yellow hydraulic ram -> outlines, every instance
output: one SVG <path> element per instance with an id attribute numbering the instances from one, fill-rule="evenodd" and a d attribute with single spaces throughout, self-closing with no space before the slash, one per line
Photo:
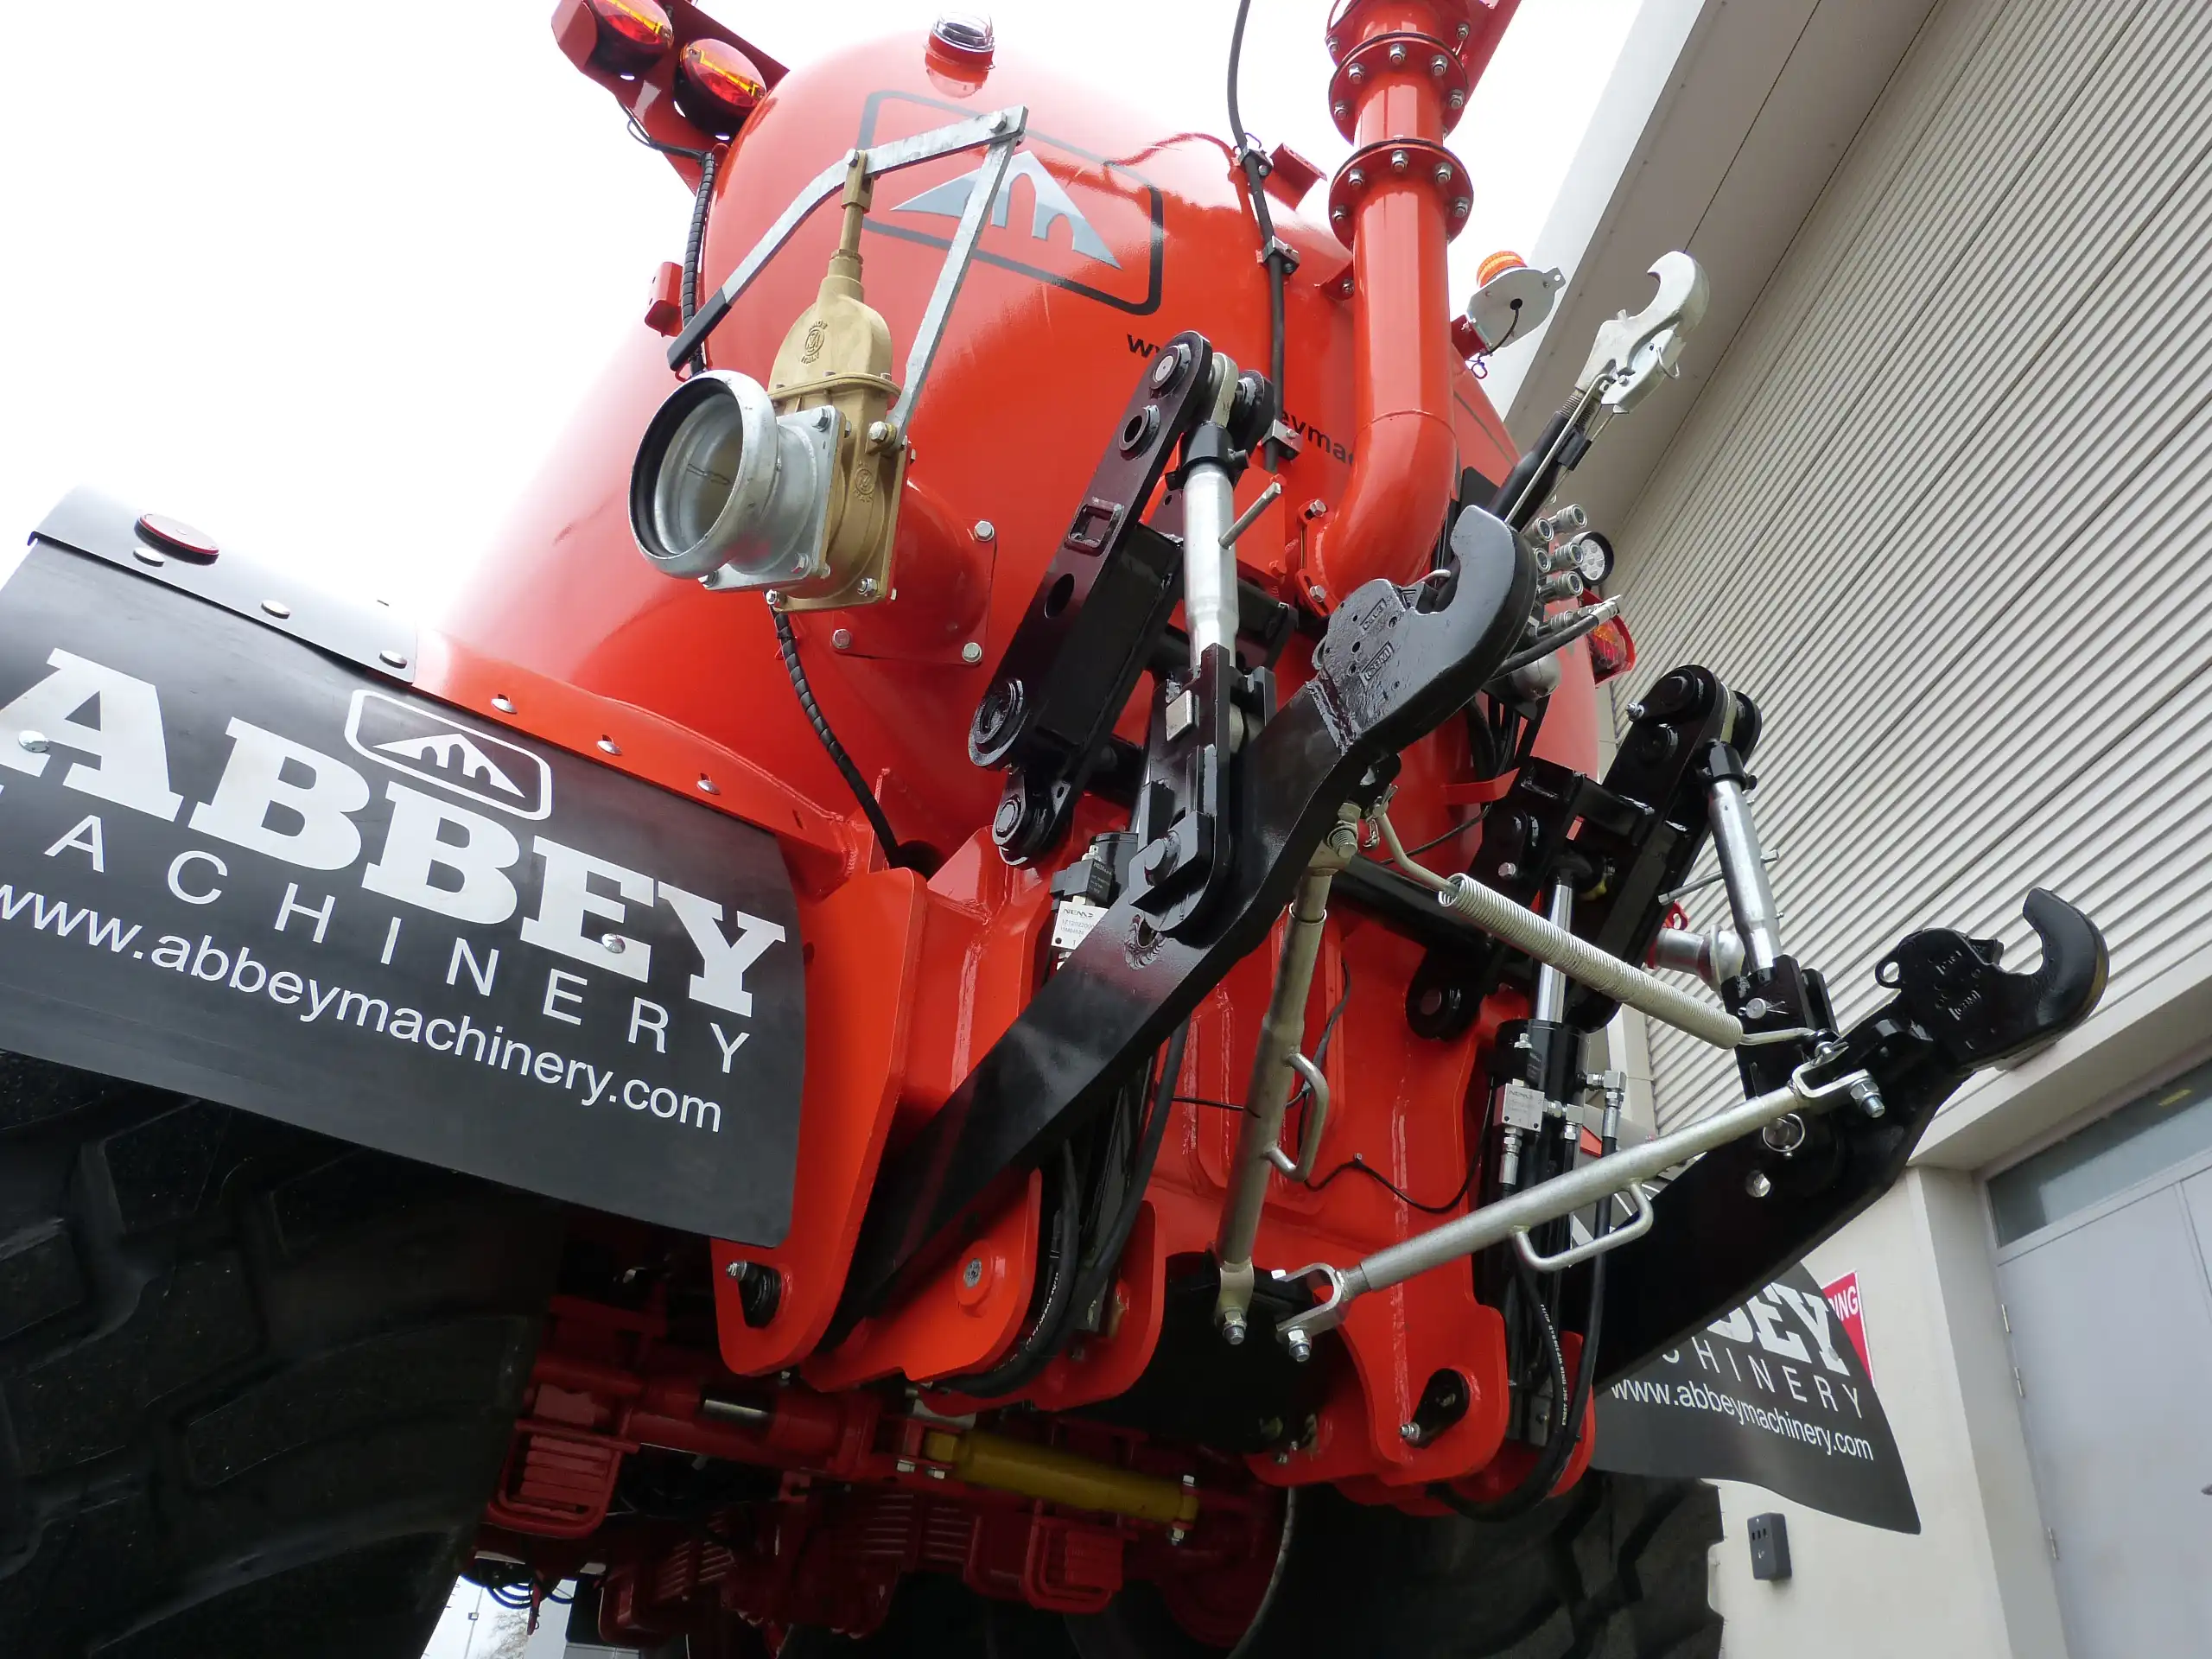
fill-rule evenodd
<path id="1" fill-rule="evenodd" d="M 923 1455 L 970 1484 L 1096 1512 L 1117 1514 L 1179 1529 L 1195 1523 L 1199 1508 L 1197 1491 L 1173 1481 L 1109 1465 L 1073 1452 L 979 1431 L 929 1430 L 923 1437 Z"/>

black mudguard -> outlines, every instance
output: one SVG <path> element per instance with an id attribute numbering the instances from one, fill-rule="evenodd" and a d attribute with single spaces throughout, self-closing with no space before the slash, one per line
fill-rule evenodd
<path id="1" fill-rule="evenodd" d="M 788 1229 L 802 1086 L 804 993 L 795 894 L 774 837 L 701 804 L 412 692 L 413 632 L 381 608 L 321 599 L 228 550 L 203 563 L 138 532 L 131 510 L 82 493 L 58 508 L 17 558 L 0 565 L 0 1049 L 193 1095 L 531 1192 L 712 1236 L 772 1246 Z"/>

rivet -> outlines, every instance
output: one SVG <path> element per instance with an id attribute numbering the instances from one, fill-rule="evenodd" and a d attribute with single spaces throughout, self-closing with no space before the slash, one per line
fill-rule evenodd
<path id="1" fill-rule="evenodd" d="M 1502 861 L 1498 868 L 1498 873 L 1501 879 L 1510 880 L 1516 878 L 1519 874 L 1517 863 L 1511 861 Z"/>
<path id="2" fill-rule="evenodd" d="M 709 795 L 717 795 L 721 792 L 717 785 L 709 778 L 702 774 L 698 780 L 697 786 L 702 792 Z"/>
<path id="3" fill-rule="evenodd" d="M 408 658 L 403 653 L 392 649 L 385 649 L 379 652 L 379 660 L 393 669 L 405 669 L 409 663 Z"/>
<path id="4" fill-rule="evenodd" d="M 601 937 L 601 944 L 611 955 L 622 955 L 627 943 L 622 936 L 610 932 Z"/>
<path id="5" fill-rule="evenodd" d="M 988 543 L 995 541 L 996 534 L 995 524 L 987 518 L 977 521 L 973 529 L 973 535 L 977 541 Z"/>
<path id="6" fill-rule="evenodd" d="M 504 694 L 496 694 L 492 700 L 492 707 L 503 713 L 512 714 L 516 708 L 512 700 Z"/>
<path id="7" fill-rule="evenodd" d="M 278 600 L 264 600 L 261 604 L 261 608 L 270 616 L 279 619 L 288 618 L 292 614 L 289 606 Z"/>
<path id="8" fill-rule="evenodd" d="M 46 735 L 34 729 L 24 729 L 19 733 L 17 740 L 20 747 L 26 751 L 34 753 L 43 753 L 48 752 L 49 741 Z"/>
<path id="9" fill-rule="evenodd" d="M 983 654 L 983 648 L 980 643 L 972 640 L 963 644 L 961 656 L 963 662 L 972 665 L 980 662 Z"/>
<path id="10" fill-rule="evenodd" d="M 611 755 L 619 755 L 622 752 L 619 745 L 609 736 L 602 735 L 597 741 L 597 747 L 606 753 Z"/>
<path id="11" fill-rule="evenodd" d="M 963 1269 L 963 1279 L 965 1285 L 971 1288 L 980 1285 L 983 1274 L 984 1263 L 980 1256 L 970 1257 Z"/>
<path id="12" fill-rule="evenodd" d="M 834 630 L 831 636 L 831 643 L 835 650 L 842 651 L 849 650 L 852 643 L 852 633 L 849 628 L 840 627 Z"/>
<path id="13" fill-rule="evenodd" d="M 163 555 L 150 549 L 143 547 L 133 548 L 134 556 L 143 563 L 152 567 L 163 566 L 167 562 Z"/>

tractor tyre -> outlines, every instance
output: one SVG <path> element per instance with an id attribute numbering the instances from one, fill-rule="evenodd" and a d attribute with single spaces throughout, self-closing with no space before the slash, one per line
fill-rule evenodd
<path id="1" fill-rule="evenodd" d="M 560 1214 L 543 1201 L 216 1105 L 13 1056 L 0 1056 L 0 1652 L 22 1659 L 420 1659 L 499 1475 L 557 1263 Z"/>
<path id="2" fill-rule="evenodd" d="M 1406 1659 L 1718 1659 L 1723 1624 L 1709 1605 L 1707 1552 L 1720 1536 L 1718 1491 L 1705 1484 L 1591 1472 L 1569 1492 L 1510 1522 L 1484 1523 L 1454 1516 L 1424 1517 L 1354 1503 L 1324 1487 L 1301 1491 L 1280 1586 L 1260 1625 L 1235 1651 L 1238 1659 L 1296 1659 L 1325 1654 L 1386 1653 Z M 1138 1585 L 1100 1615 L 1068 1622 L 1081 1659 L 1178 1659 L 1225 1651 L 1201 1646 L 1173 1625 L 1160 1596 Z"/>

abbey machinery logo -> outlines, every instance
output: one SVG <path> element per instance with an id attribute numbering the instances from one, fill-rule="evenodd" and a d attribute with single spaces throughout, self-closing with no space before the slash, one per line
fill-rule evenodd
<path id="1" fill-rule="evenodd" d="M 350 747 L 366 758 L 473 800 L 531 820 L 544 820 L 551 811 L 550 770 L 541 756 L 489 734 L 429 715 L 424 709 L 365 689 L 354 692 L 345 735 Z"/>
<path id="2" fill-rule="evenodd" d="M 1122 264 L 1061 183 L 1048 172 L 1034 154 L 1024 150 L 1014 156 L 992 205 L 989 223 L 1001 230 L 1008 226 L 1016 182 L 1025 180 L 1033 194 L 1028 234 L 1036 241 L 1050 243 L 1054 225 L 1063 221 L 1069 225 L 1073 252 L 1119 270 Z M 957 221 L 966 209 L 983 171 L 981 165 L 969 174 L 930 188 L 898 205 L 896 211 L 938 215 Z"/>
<path id="3" fill-rule="evenodd" d="M 1166 205 L 1164 194 L 1134 162 L 1094 153 L 1033 126 L 1027 128 L 989 205 L 974 258 L 1139 318 L 1154 314 L 1160 303 L 1166 254 Z M 946 250 L 980 186 L 984 162 L 976 151 L 939 157 L 900 175 L 898 194 L 883 196 L 864 225 L 868 234 Z M 886 89 L 867 100 L 857 138 L 860 147 L 914 136 L 974 113 L 967 107 Z"/>

